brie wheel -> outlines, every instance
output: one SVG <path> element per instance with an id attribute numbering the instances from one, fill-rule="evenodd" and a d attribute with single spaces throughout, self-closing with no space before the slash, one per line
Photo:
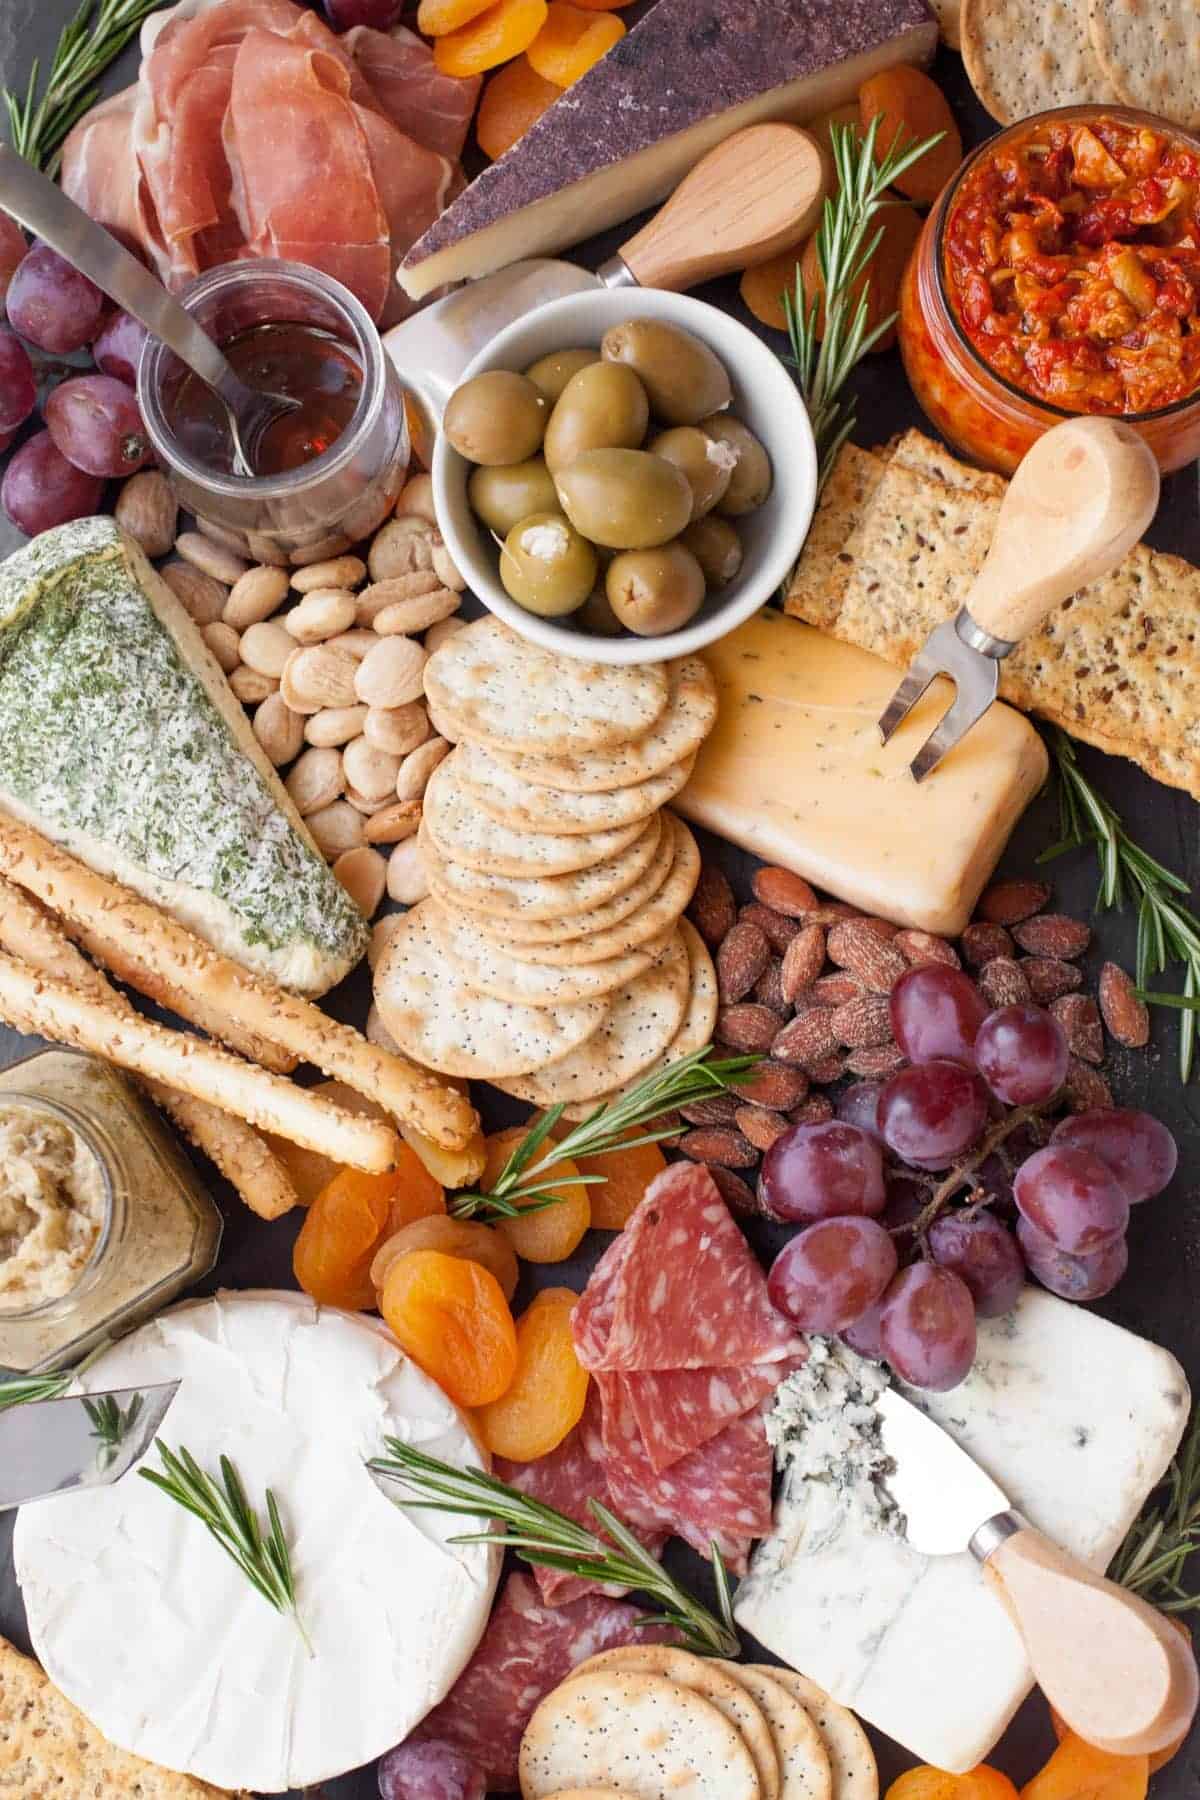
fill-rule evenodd
<path id="1" fill-rule="evenodd" d="M 275 1613 L 195 1517 L 132 1471 L 118 1483 L 25 1506 L 17 1519 L 13 1553 L 34 1647 L 48 1675 L 114 1745 L 223 1788 L 272 1793 L 309 1786 L 369 1762 L 402 1740 L 447 1692 L 474 1649 L 488 1618 L 499 1569 L 498 1553 L 482 1545 L 451 1545 L 451 1535 L 478 1527 L 460 1517 L 402 1509 L 379 1490 L 364 1464 L 391 1434 L 460 1466 L 484 1466 L 465 1420 L 438 1387 L 406 1358 L 378 1320 L 318 1308 L 299 1293 L 251 1292 L 186 1303 L 136 1331 L 87 1370 L 80 1392 L 183 1379 L 160 1436 L 172 1450 L 184 1446 L 215 1476 L 223 1452 L 235 1463 L 252 1506 L 265 1518 L 265 1487 L 274 1489 L 291 1551 L 299 1611 L 316 1652 L 310 1659 L 292 1620 Z M 161 1467 L 154 1449 L 142 1466 Z"/>

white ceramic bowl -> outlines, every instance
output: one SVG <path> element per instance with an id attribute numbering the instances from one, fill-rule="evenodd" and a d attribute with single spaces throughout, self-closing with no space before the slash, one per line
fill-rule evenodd
<path id="1" fill-rule="evenodd" d="M 521 370 L 550 351 L 575 346 L 598 346 L 607 330 L 632 318 L 650 317 L 673 323 L 706 342 L 726 367 L 733 387 L 732 409 L 764 443 L 773 468 L 773 490 L 762 508 L 735 521 L 746 551 L 742 571 L 728 587 L 710 593 L 698 615 L 683 629 L 663 635 L 607 637 L 585 632 L 568 618 L 545 620 L 517 605 L 500 585 L 496 547 L 469 507 L 466 489 L 472 466 L 439 434 L 432 470 L 437 517 L 448 547 L 468 585 L 488 609 L 520 633 L 550 651 L 613 665 L 660 661 L 692 653 L 736 628 L 773 596 L 793 564 L 806 536 L 815 504 L 817 471 L 814 442 L 806 407 L 786 366 L 746 327 L 706 303 L 674 293 L 627 287 L 578 294 L 544 305 L 501 332 L 469 365 L 463 379 L 493 369 Z"/>

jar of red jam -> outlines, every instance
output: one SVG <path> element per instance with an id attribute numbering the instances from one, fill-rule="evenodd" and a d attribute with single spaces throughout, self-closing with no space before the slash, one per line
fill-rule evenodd
<path id="1" fill-rule="evenodd" d="M 1121 417 L 1145 438 L 1165 473 L 1200 456 L 1200 138 L 1152 115 L 1111 104 L 1062 108 L 1021 122 L 983 143 L 949 183 L 927 221 L 902 283 L 899 340 L 909 382 L 932 422 L 952 444 L 981 465 L 1010 474 L 1038 436 L 1066 417 L 1095 413 Z"/>

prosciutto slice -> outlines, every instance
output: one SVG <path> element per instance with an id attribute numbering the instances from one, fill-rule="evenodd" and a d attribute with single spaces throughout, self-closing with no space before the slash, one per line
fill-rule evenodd
<path id="1" fill-rule="evenodd" d="M 64 144 L 60 179 L 64 192 L 92 218 L 118 237 L 127 247 L 151 257 L 157 266 L 161 258 L 153 250 L 160 240 L 152 201 L 133 148 L 132 124 L 138 93 L 135 85 L 95 106 L 71 131 Z"/>
<path id="2" fill-rule="evenodd" d="M 391 122 L 419 144 L 450 159 L 460 158 L 478 97 L 482 77 L 458 78 L 444 75 L 437 67 L 431 47 L 402 25 L 387 33 L 359 25 L 343 35 L 340 42 L 354 59 Z"/>

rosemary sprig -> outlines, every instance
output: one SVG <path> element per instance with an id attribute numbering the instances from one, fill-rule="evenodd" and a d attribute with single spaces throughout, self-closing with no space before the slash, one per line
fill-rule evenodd
<path id="1" fill-rule="evenodd" d="M 164 0 L 84 0 L 60 35 L 44 90 L 39 94 L 40 65 L 34 60 L 24 94 L 3 90 L 12 144 L 21 156 L 50 175 L 57 174 L 63 142 L 75 124 L 98 98 L 98 81 L 136 33 L 145 17 Z"/>
<path id="2" fill-rule="evenodd" d="M 1200 1555 L 1200 1408 L 1196 1409 L 1181 1448 L 1164 1478 L 1129 1531 L 1110 1568 L 1109 1576 L 1167 1613 L 1200 1612 L 1200 1582 L 1190 1589 L 1185 1582 L 1192 1556 Z"/>
<path id="3" fill-rule="evenodd" d="M 111 1347 L 112 1340 L 106 1336 L 100 1340 L 80 1363 L 72 1367 L 37 1374 L 7 1378 L 0 1382 L 0 1413 L 21 1404 L 55 1400 L 64 1396 L 74 1381 Z"/>
<path id="4" fill-rule="evenodd" d="M 106 1394 L 96 1399 L 84 1398 L 83 1405 L 93 1425 L 92 1435 L 97 1440 L 110 1461 L 140 1416 L 144 1402 L 141 1393 L 135 1393 L 128 1406 L 122 1409 L 114 1395 Z"/>
<path id="5" fill-rule="evenodd" d="M 311 1659 L 315 1652 L 299 1614 L 290 1556 L 275 1496 L 269 1487 L 265 1494 L 268 1528 L 265 1534 L 232 1462 L 225 1455 L 220 1458 L 221 1485 L 202 1469 L 185 1447 L 174 1453 L 160 1441 L 157 1445 L 166 1473 L 140 1468 L 137 1473 L 199 1519 L 262 1596 L 280 1614 L 292 1620 Z"/>
<path id="6" fill-rule="evenodd" d="M 941 140 L 942 133 L 902 147 L 898 139 L 878 161 L 874 149 L 880 120 L 876 118 L 861 139 L 852 126 L 835 124 L 829 129 L 836 174 L 833 195 L 825 201 L 816 237 L 816 254 L 824 298 L 825 335 L 818 341 L 817 325 L 822 309 L 822 296 L 805 292 L 799 263 L 796 270 L 794 295 L 785 291 L 783 301 L 794 366 L 809 410 L 818 456 L 820 486 L 825 482 L 840 449 L 856 425 L 855 404 L 841 393 L 853 368 L 891 328 L 897 315 L 893 312 L 869 330 L 869 276 L 855 299 L 855 287 L 867 270 L 883 236 L 883 225 L 870 229 L 881 208 L 896 201 L 887 189 L 913 164 Z"/>
<path id="7" fill-rule="evenodd" d="M 471 1218 L 483 1213 L 496 1217 L 514 1217 L 558 1203 L 562 1196 L 554 1191 L 552 1172 L 563 1161 L 659 1141 L 676 1133 L 673 1123 L 650 1129 L 664 1114 L 730 1088 L 756 1065 L 758 1057 L 746 1056 L 710 1062 L 714 1046 L 710 1045 L 651 1073 L 624 1096 L 601 1106 L 557 1143 L 549 1140 L 564 1111 L 562 1104 L 553 1106 L 515 1147 L 489 1193 L 466 1191 L 456 1196 L 449 1209 L 455 1218 Z M 600 1183 L 605 1177 L 581 1174 L 579 1182 Z M 625 1133 L 643 1126 L 649 1127 L 639 1137 L 627 1138 Z M 544 1144 L 547 1148 L 538 1161 L 532 1161 Z"/>
<path id="8" fill-rule="evenodd" d="M 1037 859 L 1044 863 L 1072 849 L 1091 844 L 1096 850 L 1101 875 L 1096 905 L 1099 910 L 1122 909 L 1128 899 L 1137 907 L 1136 979 L 1140 997 L 1148 1003 L 1180 1010 L 1179 1069 L 1181 1082 L 1189 1081 L 1195 1061 L 1196 1013 L 1200 1006 L 1200 918 L 1186 904 L 1190 889 L 1186 881 L 1152 857 L 1130 837 L 1117 813 L 1079 770 L 1074 744 L 1064 732 L 1055 728 L 1050 745 L 1059 778 L 1060 840 Z M 1150 991 L 1148 981 L 1177 963 L 1183 970 L 1181 994 Z"/>
<path id="9" fill-rule="evenodd" d="M 422 1496 L 402 1501 L 408 1506 L 462 1514 L 509 1527 L 502 1533 L 490 1530 L 453 1537 L 453 1543 L 490 1543 L 515 1550 L 528 1563 L 560 1570 L 583 1579 L 630 1588 L 651 1596 L 661 1608 L 661 1613 L 644 1617 L 638 1623 L 674 1625 L 697 1654 L 736 1658 L 741 1650 L 734 1623 L 728 1573 L 715 1543 L 711 1550 L 720 1614 L 719 1618 L 673 1579 L 604 1505 L 590 1498 L 588 1508 L 604 1536 L 593 1533 L 561 1513 L 481 1471 L 460 1469 L 427 1455 L 391 1436 L 384 1440 L 388 1455 L 370 1460 L 369 1468 Z"/>

